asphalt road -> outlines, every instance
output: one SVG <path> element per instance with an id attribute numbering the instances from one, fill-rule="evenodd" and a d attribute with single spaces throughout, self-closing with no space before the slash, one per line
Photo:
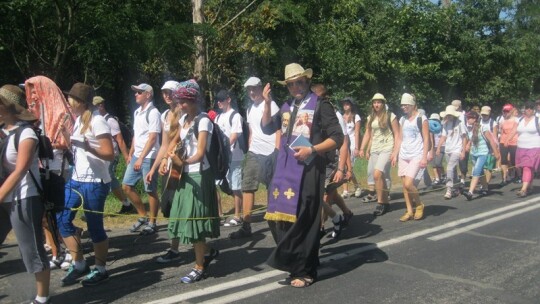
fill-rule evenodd
<path id="1" fill-rule="evenodd" d="M 51 287 L 54 303 L 260 303 L 540 303 L 540 195 L 536 194 L 520 200 L 514 195 L 518 185 L 510 184 L 501 189 L 494 189 L 490 196 L 468 202 L 462 197 L 444 201 L 442 191 L 426 193 L 423 197 L 426 207 L 424 220 L 404 223 L 397 221 L 404 211 L 404 202 L 398 193 L 393 195 L 391 212 L 375 219 L 371 214 L 376 205 L 360 203 L 358 199 L 345 200 L 355 214 L 348 229 L 343 232 L 339 240 L 327 238 L 322 239 L 320 279 L 309 288 L 297 289 L 282 284 L 287 274 L 272 269 L 264 263 L 274 244 L 262 214 L 257 215 L 252 239 L 230 240 L 226 236 L 237 228 L 222 228 L 222 237 L 210 243 L 222 252 L 209 268 L 209 278 L 195 284 L 183 284 L 178 280 L 193 266 L 194 256 L 189 247 L 182 247 L 184 259 L 165 265 L 155 263 L 155 258 L 169 247 L 164 222 L 157 235 L 141 237 L 120 229 L 109 233 L 111 247 L 108 264 L 111 280 L 96 287 L 87 288 L 80 286 L 60 287 L 63 270 L 53 270 Z M 4 244 L 0 249 L 0 303 L 28 303 L 35 295 L 33 276 L 26 274 L 16 244 Z M 87 261 L 92 265 L 91 244 L 86 240 L 85 245 Z"/>

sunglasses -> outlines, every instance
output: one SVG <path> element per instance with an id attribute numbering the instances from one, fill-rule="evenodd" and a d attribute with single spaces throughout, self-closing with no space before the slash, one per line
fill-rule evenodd
<path id="1" fill-rule="evenodd" d="M 134 94 L 138 95 L 142 95 L 142 94 L 147 92 L 143 91 L 136 91 L 136 93 Z"/>

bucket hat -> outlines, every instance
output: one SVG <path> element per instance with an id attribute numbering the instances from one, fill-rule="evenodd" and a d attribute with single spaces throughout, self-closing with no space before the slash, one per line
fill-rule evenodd
<path id="1" fill-rule="evenodd" d="M 377 100 L 381 100 L 385 102 L 386 103 L 387 101 L 383 94 L 379 93 L 375 93 L 371 100 L 372 101 Z"/>
<path id="2" fill-rule="evenodd" d="M 446 111 L 441 112 L 440 115 L 441 117 L 445 117 L 446 115 L 450 115 L 455 117 L 459 117 L 460 115 L 461 114 L 457 111 L 455 106 L 453 105 L 448 105 L 445 110 Z"/>
<path id="3" fill-rule="evenodd" d="M 68 96 L 78 100 L 79 101 L 85 103 L 91 104 L 95 93 L 93 87 L 89 85 L 82 83 L 78 82 L 73 85 L 69 92 L 65 92 Z"/>

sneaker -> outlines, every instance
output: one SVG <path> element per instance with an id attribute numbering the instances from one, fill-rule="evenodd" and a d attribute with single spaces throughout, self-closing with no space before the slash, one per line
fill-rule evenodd
<path id="1" fill-rule="evenodd" d="M 387 203 L 378 203 L 376 209 L 375 207 L 375 211 L 372 213 L 376 216 L 381 216 L 385 214 L 388 210 L 389 208 L 389 204 Z"/>
<path id="2" fill-rule="evenodd" d="M 204 258 L 204 262 L 203 264 L 204 268 L 207 268 L 212 261 L 219 256 L 219 250 L 212 248 L 211 248 L 209 253 L 205 254 Z"/>
<path id="3" fill-rule="evenodd" d="M 522 182 L 521 178 L 515 178 L 513 182 L 515 184 L 521 184 Z"/>
<path id="4" fill-rule="evenodd" d="M 123 205 L 122 206 L 120 210 L 119 209 L 118 214 L 128 214 L 132 213 L 134 209 L 132 205 L 131 204 L 127 206 Z"/>
<path id="5" fill-rule="evenodd" d="M 348 191 L 343 191 L 341 195 L 343 199 L 346 199 L 350 197 L 350 195 Z"/>
<path id="6" fill-rule="evenodd" d="M 149 223 L 141 230 L 140 235 L 151 235 L 153 234 L 157 231 L 157 227 L 155 223 L 153 224 Z"/>
<path id="7" fill-rule="evenodd" d="M 234 239 L 239 239 L 243 238 L 250 237 L 252 236 L 250 223 L 245 223 L 236 231 L 229 234 L 229 238 Z"/>
<path id="8" fill-rule="evenodd" d="M 487 196 L 489 193 L 490 192 L 486 189 L 481 189 L 478 194 L 480 196 Z"/>
<path id="9" fill-rule="evenodd" d="M 339 218 L 337 223 L 333 221 L 332 221 L 334 225 L 333 228 L 333 230 L 331 236 L 332 238 L 337 239 L 341 233 L 343 228 L 343 223 L 344 219 L 343 215 L 339 215 Z"/>
<path id="10" fill-rule="evenodd" d="M 203 279 L 204 279 L 206 274 L 205 274 L 204 270 L 201 270 L 193 268 L 187 275 L 181 278 L 181 282 L 184 283 L 189 284 L 194 283 Z"/>
<path id="11" fill-rule="evenodd" d="M 51 270 L 61 268 L 62 262 L 60 259 L 52 259 L 49 261 L 49 265 Z"/>
<path id="12" fill-rule="evenodd" d="M 503 187 L 507 185 L 509 183 L 505 180 L 502 180 L 499 184 L 500 187 Z"/>
<path id="13" fill-rule="evenodd" d="M 448 188 L 444 196 L 444 198 L 448 200 L 452 198 L 452 190 L 449 188 Z"/>
<path id="14" fill-rule="evenodd" d="M 233 218 L 228 222 L 224 224 L 225 227 L 229 227 L 241 225 L 242 224 L 242 220 L 239 218 L 233 217 L 235 218 Z"/>
<path id="15" fill-rule="evenodd" d="M 90 286 L 95 286 L 109 279 L 109 276 L 107 272 L 102 273 L 96 268 L 95 268 L 81 281 L 82 285 L 87 287 Z"/>
<path id="16" fill-rule="evenodd" d="M 171 262 L 182 258 L 179 252 L 175 252 L 170 249 L 163 255 L 158 257 L 156 260 L 157 263 L 161 263 L 162 264 Z"/>
<path id="17" fill-rule="evenodd" d="M 461 185 L 465 185 L 465 181 L 462 177 L 460 180 L 460 183 Z"/>
<path id="18" fill-rule="evenodd" d="M 51 303 L 50 298 L 45 302 L 41 302 L 35 299 L 30 303 L 32 304 L 49 304 Z"/>
<path id="19" fill-rule="evenodd" d="M 473 193 L 469 192 L 470 191 L 466 191 L 462 193 L 466 198 L 469 201 L 473 199 Z"/>
<path id="20" fill-rule="evenodd" d="M 354 214 L 352 212 L 352 211 L 348 213 L 344 213 L 343 216 L 343 226 L 344 228 L 348 226 L 350 221 L 352 218 Z"/>
<path id="21" fill-rule="evenodd" d="M 73 260 L 73 259 L 70 253 L 66 253 L 64 257 L 63 261 L 60 266 L 61 269 L 64 270 L 68 270 L 70 267 Z"/>
<path id="22" fill-rule="evenodd" d="M 139 217 L 141 218 L 138 218 L 137 222 L 133 224 L 131 228 L 130 227 L 130 232 L 136 232 L 143 226 L 148 224 L 148 218 L 144 217 Z"/>
<path id="23" fill-rule="evenodd" d="M 84 270 L 80 271 L 76 269 L 74 265 L 72 263 L 69 268 L 66 275 L 62 278 L 62 286 L 67 286 L 75 284 L 78 282 L 77 280 L 85 275 L 90 272 L 90 269 L 87 264 Z"/>
<path id="24" fill-rule="evenodd" d="M 357 187 L 355 191 L 354 196 L 358 198 L 361 197 L 362 191 L 360 187 Z"/>
<path id="25" fill-rule="evenodd" d="M 438 179 L 433 179 L 432 184 L 433 185 L 439 185 L 441 181 Z"/>

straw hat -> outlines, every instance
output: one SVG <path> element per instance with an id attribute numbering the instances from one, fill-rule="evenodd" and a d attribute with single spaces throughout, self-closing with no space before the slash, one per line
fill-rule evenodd
<path id="1" fill-rule="evenodd" d="M 286 64 L 284 75 L 285 76 L 283 81 L 279 81 L 277 82 L 285 86 L 288 81 L 291 81 L 304 76 L 310 79 L 312 78 L 313 72 L 311 68 L 306 69 L 306 70 L 300 65 L 296 63 L 292 63 L 287 65 Z"/>
<path id="2" fill-rule="evenodd" d="M 375 93 L 371 100 L 372 101 L 377 100 L 381 100 L 385 102 L 386 103 L 387 101 L 384 96 L 384 95 L 380 93 Z"/>
<path id="3" fill-rule="evenodd" d="M 24 93 L 18 86 L 12 85 L 5 85 L 0 88 L 0 102 L 6 107 L 14 109 L 17 119 L 25 121 L 34 121 L 38 119 L 30 112 L 26 109 L 27 105 Z"/>

